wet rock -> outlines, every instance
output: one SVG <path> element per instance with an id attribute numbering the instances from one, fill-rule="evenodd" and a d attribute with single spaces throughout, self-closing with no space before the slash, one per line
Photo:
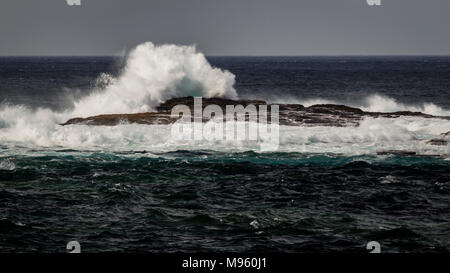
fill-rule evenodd
<path id="1" fill-rule="evenodd" d="M 444 146 L 449 144 L 450 140 L 450 130 L 449 132 L 441 134 L 439 138 L 432 139 L 426 142 L 427 144 L 436 145 Z"/>
<path id="2" fill-rule="evenodd" d="M 105 126 L 113 126 L 121 124 L 131 123 L 142 124 L 169 124 L 174 122 L 179 118 L 174 118 L 170 116 L 170 113 L 164 113 L 155 112 L 151 113 L 125 114 L 116 114 L 102 115 L 94 116 L 86 118 L 74 118 L 69 120 L 65 123 L 61 125 L 81 124 L 79 125 Z"/>
<path id="3" fill-rule="evenodd" d="M 448 144 L 448 141 L 443 139 L 432 139 L 426 142 L 427 144 L 436 145 L 444 146 Z"/>
<path id="4" fill-rule="evenodd" d="M 440 118 L 450 120 L 450 117 L 438 117 L 417 112 L 408 112 L 408 111 L 389 113 L 371 112 L 365 112 L 361 109 L 350 107 L 343 105 L 323 104 L 315 105 L 308 107 L 298 104 L 279 104 L 279 124 L 290 126 L 334 126 L 338 127 L 349 126 L 357 126 L 364 117 L 376 117 L 395 118 L 403 116 L 410 116 L 428 118 Z M 180 117 L 174 117 L 170 115 L 172 108 L 177 105 L 185 105 L 189 107 L 193 116 L 194 111 L 194 97 L 184 97 L 171 99 L 163 103 L 157 108 L 157 112 L 140 113 L 132 114 L 117 114 L 101 115 L 84 118 L 73 118 L 61 125 L 82 124 L 96 126 L 111 126 L 128 123 L 147 124 L 168 124 L 176 122 Z M 202 107 L 203 109 L 209 105 L 217 105 L 222 109 L 225 120 L 226 105 L 241 105 L 245 107 L 249 105 L 255 105 L 258 111 L 260 106 L 267 105 L 268 122 L 271 123 L 270 114 L 272 105 L 260 100 L 234 100 L 218 98 L 202 98 Z M 203 117 L 203 123 L 209 120 Z M 250 119 L 247 114 L 246 120 Z"/>
<path id="5" fill-rule="evenodd" d="M 416 155 L 416 152 L 412 151 L 394 150 L 388 150 L 386 151 L 380 151 L 376 153 L 379 155 L 394 155 L 407 156 L 411 156 Z"/>

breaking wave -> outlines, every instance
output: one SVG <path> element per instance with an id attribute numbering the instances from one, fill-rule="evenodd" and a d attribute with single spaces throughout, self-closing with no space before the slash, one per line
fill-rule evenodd
<path id="1" fill-rule="evenodd" d="M 153 111 L 158 104 L 171 98 L 189 96 L 218 97 L 236 99 L 238 96 L 234 88 L 235 76 L 229 72 L 211 66 L 203 54 L 197 52 L 194 46 L 161 45 L 157 46 L 149 42 L 140 45 L 130 52 L 122 73 L 116 78 L 103 74 L 99 80 L 105 84 L 102 88 L 98 87 L 89 95 L 73 103 L 75 107 L 62 113 L 42 108 L 34 110 L 22 105 L 0 105 L 0 146 L 15 147 L 50 147 L 57 148 L 163 151 L 183 149 L 205 149 L 229 151 L 258 150 L 259 145 L 251 142 L 239 141 L 206 141 L 200 142 L 178 141 L 170 137 L 170 125 L 141 125 L 133 124 L 114 126 L 91 126 L 77 125 L 59 126 L 69 118 L 111 113 L 131 113 Z M 358 154 L 371 153 L 381 149 L 405 149 L 431 153 L 449 153 L 448 147 L 431 147 L 424 142 L 450 129 L 450 120 L 403 117 L 398 119 L 367 118 L 357 127 L 342 128 L 334 127 L 296 127 L 280 126 L 280 150 L 300 152 L 328 152 Z M 394 99 L 377 95 L 373 95 L 352 106 L 368 111 L 386 112 L 401 111 L 418 111 L 435 115 L 446 115 L 450 116 L 450 112 L 430 103 L 417 106 L 406 105 L 398 102 Z M 323 100 L 294 100 L 286 98 L 289 103 L 297 102 L 306 106 L 321 103 L 343 104 L 335 101 Z"/>
<path id="2" fill-rule="evenodd" d="M 396 99 L 377 94 L 373 94 L 354 102 L 350 102 L 344 101 L 319 98 L 312 98 L 302 99 L 289 97 L 287 98 L 275 98 L 271 99 L 272 102 L 281 103 L 297 103 L 305 106 L 309 106 L 317 104 L 342 104 L 360 109 L 369 112 L 393 112 L 402 111 L 421 112 L 427 114 L 438 116 L 450 116 L 450 111 L 443 108 L 432 103 L 427 102 L 425 103 L 417 103 L 416 105 L 412 105 L 399 102 Z"/>
<path id="3" fill-rule="evenodd" d="M 180 150 L 211 150 L 227 152 L 260 151 L 260 141 L 225 140 L 181 140 L 171 135 L 171 125 L 150 125 L 128 124 L 113 126 L 98 126 L 76 125 L 62 126 L 49 122 L 40 122 L 38 117 L 38 123 L 18 123 L 13 127 L 0 130 L 0 139 L 2 144 L 11 147 L 20 147 L 28 149 L 54 148 L 59 149 L 92 150 L 165 152 Z M 319 126 L 311 127 L 289 126 L 280 126 L 279 152 L 325 153 L 332 153 L 352 155 L 371 154 L 384 150 L 403 150 L 414 151 L 421 154 L 440 155 L 450 155 L 450 146 L 437 146 L 426 144 L 428 140 L 437 136 L 443 132 L 450 131 L 450 121 L 435 119 L 408 117 L 395 118 L 397 119 L 381 118 L 366 118 L 358 127 L 335 127 Z M 42 118 L 45 116 L 46 112 L 41 112 Z"/>
<path id="4" fill-rule="evenodd" d="M 103 89 L 96 90 L 88 96 L 75 103 L 75 108 L 73 112 L 74 116 L 86 116 L 98 114 L 119 113 L 132 113 L 153 111 L 157 105 L 171 98 L 188 96 L 217 97 L 236 99 L 238 94 L 234 88 L 235 76 L 231 73 L 211 66 L 203 54 L 196 51 L 195 46 L 164 45 L 157 46 L 150 42 L 146 42 L 137 46 L 128 56 L 124 70 L 118 78 L 107 78 L 108 85 Z"/>

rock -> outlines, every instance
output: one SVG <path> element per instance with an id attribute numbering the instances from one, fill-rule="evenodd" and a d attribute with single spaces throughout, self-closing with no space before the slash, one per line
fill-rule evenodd
<path id="1" fill-rule="evenodd" d="M 152 113 L 125 114 L 118 114 L 102 115 L 94 116 L 86 118 L 74 118 L 69 120 L 65 123 L 61 125 L 79 124 L 83 125 L 104 126 L 113 126 L 125 123 L 150 124 L 169 124 L 175 122 L 178 118 L 172 118 L 169 113 L 161 113 L 156 112 Z"/>
<path id="2" fill-rule="evenodd" d="M 444 146 L 448 144 L 448 141 L 444 139 L 432 139 L 426 142 L 428 144 L 435 145 L 439 145 Z"/>
<path id="3" fill-rule="evenodd" d="M 377 155 L 394 155 L 407 156 L 411 156 L 416 155 L 416 152 L 412 151 L 394 150 L 388 150 L 386 151 L 381 151 L 377 152 Z"/>
<path id="4" fill-rule="evenodd" d="M 224 111 L 227 105 L 242 105 L 245 107 L 251 104 L 256 106 L 260 105 L 264 105 L 268 104 L 264 101 L 258 100 L 234 100 L 219 98 L 202 98 L 202 102 L 203 110 L 207 106 L 212 104 L 217 105 Z M 179 105 L 186 105 L 190 107 L 192 112 L 194 107 L 194 97 L 183 97 L 179 98 L 174 98 L 167 101 L 161 104 L 157 108 L 157 112 L 170 112 L 174 106 Z"/>
<path id="5" fill-rule="evenodd" d="M 351 114 L 363 115 L 364 113 L 365 112 L 358 108 L 354 108 L 343 105 L 325 104 L 320 104 L 316 105 L 313 105 L 307 108 L 312 112 L 313 112 L 325 114 L 342 114 L 346 115 Z"/>
<path id="6" fill-rule="evenodd" d="M 402 116 L 411 116 L 427 118 L 440 118 L 450 120 L 450 117 L 439 117 L 425 114 L 418 112 L 397 112 L 391 113 L 369 112 L 365 112 L 360 109 L 350 107 L 343 105 L 323 104 L 315 105 L 308 107 L 298 104 L 279 104 L 279 124 L 290 126 L 335 126 L 339 127 L 348 126 L 357 126 L 364 117 L 375 117 L 396 118 Z M 180 117 L 172 117 L 170 113 L 173 107 L 177 105 L 186 105 L 191 109 L 191 113 L 194 113 L 194 97 L 171 98 L 157 107 L 157 112 L 140 113 L 132 114 L 117 114 L 101 115 L 84 118 L 74 118 L 69 120 L 62 125 L 82 124 L 96 126 L 112 126 L 126 123 L 149 124 L 168 124 L 176 122 Z M 224 114 L 225 120 L 226 105 L 241 105 L 245 107 L 249 105 L 254 105 L 258 108 L 262 105 L 267 105 L 268 117 L 268 122 L 271 122 L 270 117 L 271 105 L 264 101 L 258 100 L 234 100 L 218 98 L 202 98 L 202 108 L 212 104 L 217 105 L 221 108 Z M 209 121 L 205 117 L 204 122 Z M 246 120 L 249 120 L 247 115 Z M 446 133 L 450 135 L 450 132 Z"/>
<path id="7" fill-rule="evenodd" d="M 436 145 L 444 146 L 448 144 L 450 141 L 450 131 L 446 133 L 442 133 L 439 138 L 432 139 L 426 142 L 427 144 Z"/>

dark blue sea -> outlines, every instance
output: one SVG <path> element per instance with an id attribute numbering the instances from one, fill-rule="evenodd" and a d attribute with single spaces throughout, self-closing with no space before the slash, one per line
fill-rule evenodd
<path id="1" fill-rule="evenodd" d="M 450 121 L 438 118 L 402 117 L 393 119 L 368 117 L 355 127 L 312 126 L 308 127 L 280 126 L 280 148 L 276 151 L 262 151 L 253 143 L 239 141 L 209 142 L 175 141 L 166 125 L 125 124 L 117 126 L 58 125 L 71 117 L 85 117 L 96 114 L 151 111 L 157 103 L 176 96 L 219 94 L 230 97 L 309 105 L 324 103 L 342 104 L 374 112 L 414 111 L 439 116 L 450 116 L 450 57 L 429 56 L 375 57 L 208 57 L 204 59 L 188 50 L 173 49 L 141 49 L 127 57 L 0 57 L 0 252 L 66 252 L 66 243 L 75 240 L 81 243 L 83 252 L 307 252 L 367 252 L 366 245 L 370 240 L 380 242 L 382 252 L 450 252 L 450 145 L 432 146 L 426 142 L 450 130 Z M 385 150 L 415 151 L 416 155 L 378 155 Z"/>

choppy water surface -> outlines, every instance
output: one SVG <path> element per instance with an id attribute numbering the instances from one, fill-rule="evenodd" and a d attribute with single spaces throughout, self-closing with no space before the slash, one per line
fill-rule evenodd
<path id="1" fill-rule="evenodd" d="M 450 174 L 449 147 L 428 145 L 426 141 L 450 130 L 450 122 L 446 120 L 416 118 L 366 119 L 357 127 L 281 127 L 280 132 L 280 149 L 276 152 L 261 152 L 256 142 L 199 142 L 177 141 L 170 137 L 170 127 L 163 125 L 122 125 L 114 127 L 60 126 L 67 118 L 99 113 L 150 110 L 158 99 L 176 96 L 220 93 L 229 96 L 311 104 L 321 102 L 341 103 L 371 111 L 420 111 L 437 115 L 448 115 L 450 107 L 450 59 L 445 57 L 316 57 L 259 57 L 217 57 L 208 59 L 212 66 L 188 48 L 144 48 L 145 56 L 159 56 L 148 61 L 135 52 L 135 59 L 99 58 L 0 58 L 0 231 L 0 252 L 65 252 L 67 241 L 78 240 L 86 252 L 112 251 L 147 252 L 336 252 L 365 252 L 366 242 L 375 240 L 381 243 L 383 252 L 448 252 L 450 248 Z M 156 67 L 151 60 L 157 60 L 188 76 L 181 79 Z M 377 155 L 377 151 L 392 149 L 416 151 L 416 156 Z M 120 93 L 125 87 L 134 93 Z M 91 107 L 106 102 L 107 107 Z M 213 66 L 231 71 L 216 71 Z M 160 59 L 167 54 L 173 59 Z"/>

